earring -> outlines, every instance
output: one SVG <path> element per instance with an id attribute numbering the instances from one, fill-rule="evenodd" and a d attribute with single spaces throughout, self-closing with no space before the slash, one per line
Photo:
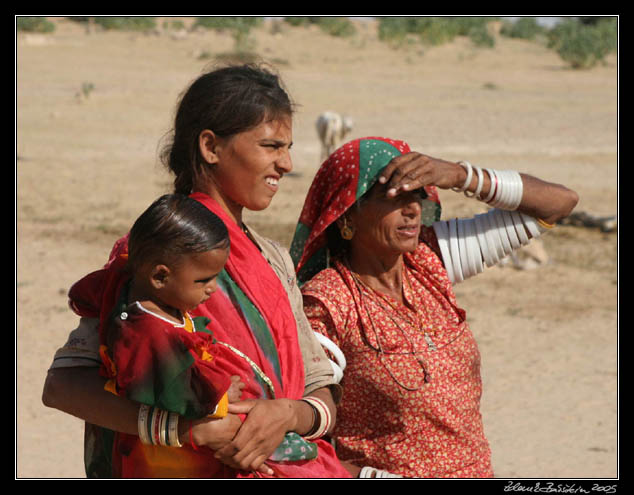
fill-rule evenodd
<path id="1" fill-rule="evenodd" d="M 353 228 L 348 225 L 347 222 L 346 218 L 344 217 L 343 221 L 344 223 L 340 230 L 341 237 L 345 240 L 350 240 L 354 237 L 354 232 Z"/>

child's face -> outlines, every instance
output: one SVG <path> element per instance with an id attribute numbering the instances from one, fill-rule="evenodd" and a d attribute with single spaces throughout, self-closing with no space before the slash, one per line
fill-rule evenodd
<path id="1" fill-rule="evenodd" d="M 183 311 L 189 311 L 208 299 L 217 288 L 217 277 L 227 261 L 229 249 L 220 248 L 181 257 L 177 265 L 170 267 L 170 271 L 161 290 L 160 297 L 164 304 Z"/>

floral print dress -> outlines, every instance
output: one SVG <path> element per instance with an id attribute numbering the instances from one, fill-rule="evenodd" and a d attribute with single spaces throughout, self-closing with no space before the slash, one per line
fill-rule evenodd
<path id="1" fill-rule="evenodd" d="M 405 255 L 402 303 L 366 287 L 341 261 L 321 272 L 303 286 L 305 311 L 314 329 L 332 339 L 345 354 L 347 365 L 342 382 L 344 393 L 338 409 L 337 424 L 334 434 L 338 457 L 361 466 L 369 465 L 408 477 L 458 477 L 462 478 L 493 477 L 489 446 L 484 434 L 480 410 L 481 385 L 479 351 L 462 309 L 458 308 L 446 272 L 438 255 L 424 241 L 414 253 Z"/>

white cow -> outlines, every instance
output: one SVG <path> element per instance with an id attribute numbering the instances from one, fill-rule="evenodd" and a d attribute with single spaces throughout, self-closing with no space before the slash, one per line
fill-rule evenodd
<path id="1" fill-rule="evenodd" d="M 321 161 L 325 160 L 326 158 L 342 144 L 344 138 L 352 129 L 353 123 L 351 118 L 329 111 L 320 114 L 316 122 L 316 127 L 318 135 L 322 145 L 321 154 Z"/>

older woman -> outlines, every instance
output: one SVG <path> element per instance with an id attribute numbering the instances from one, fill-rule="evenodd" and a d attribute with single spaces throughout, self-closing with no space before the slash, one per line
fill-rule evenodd
<path id="1" fill-rule="evenodd" d="M 344 391 L 334 434 L 338 456 L 359 466 L 373 466 L 375 476 L 387 473 L 408 477 L 492 477 L 489 444 L 484 435 L 479 404 L 481 394 L 480 355 L 463 310 L 458 305 L 451 285 L 481 271 L 570 213 L 578 201 L 575 192 L 517 172 L 485 170 L 465 162 L 452 163 L 411 152 L 405 142 L 381 138 L 366 138 L 350 142 L 335 152 L 320 168 L 308 194 L 291 248 L 304 298 L 304 309 L 314 330 L 327 337 L 342 351 L 346 366 L 342 383 Z M 471 220 L 441 222 L 437 188 L 453 189 L 497 207 Z"/>
<path id="2" fill-rule="evenodd" d="M 287 251 L 249 229 L 242 221 L 242 209 L 264 210 L 278 190 L 281 178 L 293 168 L 289 153 L 292 142 L 292 105 L 277 76 L 259 67 L 243 66 L 218 69 L 202 75 L 184 93 L 176 114 L 173 139 L 165 153 L 166 164 L 175 177 L 175 192 L 189 194 L 223 219 L 229 231 L 231 249 L 227 264 L 219 279 L 219 289 L 193 313 L 211 318 L 215 338 L 231 346 L 242 359 L 238 368 L 230 371 L 244 382 L 243 401 L 232 406 L 232 413 L 218 421 L 205 417 L 193 422 L 178 422 L 179 440 L 173 444 L 161 440 L 140 446 L 139 451 L 112 449 L 112 435 L 137 435 L 156 416 L 149 417 L 147 408 L 104 390 L 105 379 L 99 375 L 99 345 L 95 319 L 86 316 L 57 355 L 47 378 L 43 398 L 45 404 L 87 420 L 86 465 L 88 477 L 126 477 L 141 472 L 150 477 L 234 477 L 257 476 L 292 477 L 349 477 L 329 443 L 321 438 L 333 428 L 335 411 L 332 391 L 337 392 L 328 361 L 303 315 L 301 297 L 295 281 L 293 266 Z M 310 440 L 310 453 L 296 452 L 295 445 L 307 445 L 295 435 L 282 451 L 277 447 L 287 440 L 289 431 Z M 112 256 L 126 252 L 126 238 L 116 244 Z M 188 449 L 189 456 L 173 455 L 176 449 Z"/>

